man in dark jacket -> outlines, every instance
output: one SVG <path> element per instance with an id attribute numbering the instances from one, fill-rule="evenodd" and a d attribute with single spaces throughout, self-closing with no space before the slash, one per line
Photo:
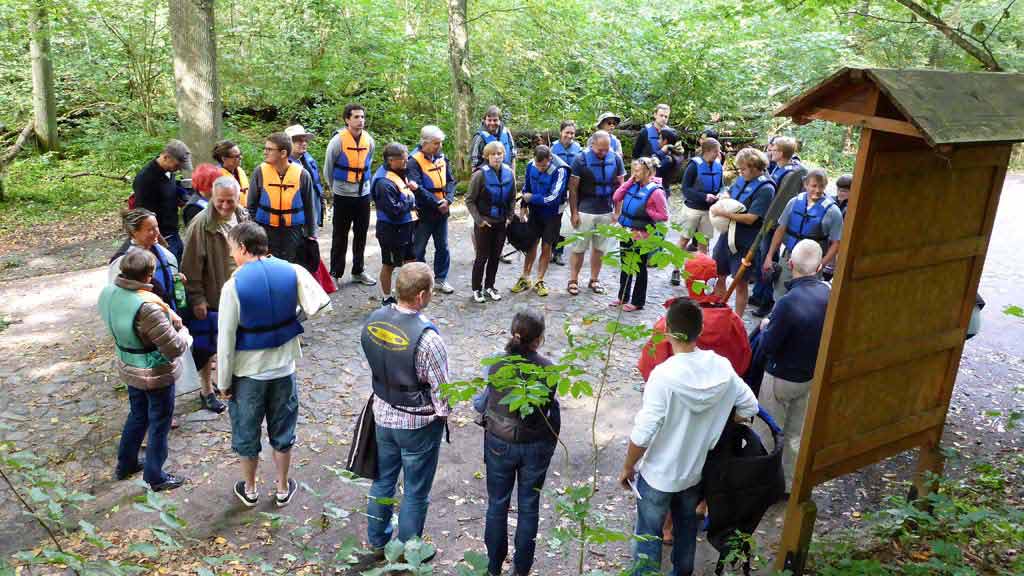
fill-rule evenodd
<path id="1" fill-rule="evenodd" d="M 170 140 L 159 155 L 148 163 L 136 176 L 133 182 L 133 193 L 136 206 L 150 210 L 155 214 L 160 232 L 166 241 L 171 252 L 180 260 L 182 256 L 183 244 L 179 235 L 178 208 L 185 203 L 187 199 L 184 189 L 179 189 L 173 174 L 189 166 L 191 157 L 188 147 L 180 140 Z"/>
<path id="2" fill-rule="evenodd" d="M 760 344 L 767 359 L 765 374 L 759 394 L 759 402 L 783 429 L 785 440 L 783 459 L 787 493 L 791 490 L 796 459 L 800 444 L 803 425 L 830 293 L 829 285 L 817 279 L 816 274 L 822 259 L 821 246 L 813 240 L 805 239 L 796 244 L 788 262 L 794 276 L 788 292 L 780 298 L 763 328 Z"/>
<path id="3" fill-rule="evenodd" d="M 371 187 L 377 215 L 376 235 L 380 245 L 382 265 L 379 278 L 382 295 L 382 305 L 386 306 L 396 301 L 392 294 L 392 276 L 394 269 L 415 260 L 413 239 L 417 221 L 415 192 L 419 187 L 416 182 L 410 182 L 406 177 L 406 169 L 408 158 L 407 148 L 402 144 L 393 142 L 386 146 L 383 153 L 383 164 L 374 174 Z"/>
<path id="4" fill-rule="evenodd" d="M 668 104 L 660 103 L 655 108 L 651 122 L 644 126 L 639 132 L 632 151 L 632 158 L 638 158 L 642 157 L 653 156 L 655 152 L 661 148 L 659 140 L 661 130 L 667 127 L 671 110 Z"/>

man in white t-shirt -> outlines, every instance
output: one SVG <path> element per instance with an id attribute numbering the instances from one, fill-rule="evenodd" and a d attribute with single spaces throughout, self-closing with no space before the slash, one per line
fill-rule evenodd
<path id="1" fill-rule="evenodd" d="M 658 574 L 661 565 L 662 527 L 667 514 L 672 513 L 673 523 L 672 574 L 676 576 L 690 575 L 693 570 L 698 524 L 696 509 L 701 500 L 701 473 L 708 452 L 717 442 L 733 408 L 737 419 L 748 419 L 758 412 L 757 400 L 747 385 L 735 372 L 727 359 L 712 352 L 698 349 L 696 343 L 702 328 L 702 312 L 698 305 L 689 299 L 682 298 L 674 301 L 668 310 L 666 326 L 674 354 L 653 370 L 645 386 L 641 410 L 636 416 L 620 478 L 621 486 L 637 494 L 637 512 L 636 535 L 650 537 L 635 543 L 634 558 L 640 574 Z"/>

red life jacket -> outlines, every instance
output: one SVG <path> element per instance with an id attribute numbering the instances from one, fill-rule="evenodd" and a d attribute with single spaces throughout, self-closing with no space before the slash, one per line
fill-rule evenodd
<path id="1" fill-rule="evenodd" d="M 741 319 L 726 305 L 714 303 L 700 303 L 703 314 L 703 329 L 696 343 L 698 348 L 711 351 L 728 359 L 738 375 L 742 376 L 748 368 L 751 360 L 751 349 L 745 327 Z M 656 344 L 649 340 L 645 345 L 638 361 L 637 367 L 646 381 L 654 368 L 672 355 L 671 343 L 666 337 Z M 666 319 L 663 315 L 654 326 L 655 332 L 666 333 Z M 666 309 L 674 300 L 670 298 L 665 304 Z"/>

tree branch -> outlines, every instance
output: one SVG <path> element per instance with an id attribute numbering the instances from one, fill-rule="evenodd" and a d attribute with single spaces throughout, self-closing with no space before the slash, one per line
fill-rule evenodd
<path id="1" fill-rule="evenodd" d="M 61 176 L 61 180 L 63 180 L 87 176 L 92 176 L 114 180 L 130 184 L 131 182 L 127 174 L 121 176 L 117 176 L 91 172 L 79 172 L 72 174 Z"/>
<path id="2" fill-rule="evenodd" d="M 30 504 L 22 497 L 4 471 L 0 466 L 0 476 L 23 506 L 29 513 L 44 529 L 60 552 L 65 553 L 58 539 L 48 524 L 40 519 Z"/>
<path id="3" fill-rule="evenodd" d="M 961 29 L 954 29 L 944 22 L 941 18 L 913 0 L 895 0 L 895 1 L 923 19 L 930 25 L 936 28 L 952 42 L 981 63 L 987 70 L 996 72 L 1004 70 L 984 41 Z"/>
<path id="4" fill-rule="evenodd" d="M 5 167 L 10 162 L 17 156 L 34 133 L 35 123 L 35 117 L 33 116 L 23 129 L 13 145 L 6 150 L 0 158 L 0 173 Z"/>
<path id="5" fill-rule="evenodd" d="M 1006 7 L 1002 12 L 999 18 L 982 41 L 983 44 L 988 41 L 988 40 L 996 30 L 1009 15 L 1010 11 L 1016 0 L 1011 0 Z"/>
<path id="6" fill-rule="evenodd" d="M 497 13 L 507 13 L 521 11 L 527 9 L 529 6 L 517 6 L 510 8 L 499 8 L 485 11 L 472 18 L 468 18 L 465 22 L 467 24 L 483 18 L 489 15 Z"/>

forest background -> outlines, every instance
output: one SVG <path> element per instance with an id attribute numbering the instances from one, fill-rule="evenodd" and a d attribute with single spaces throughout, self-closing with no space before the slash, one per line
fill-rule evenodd
<path id="1" fill-rule="evenodd" d="M 472 132 L 487 104 L 499 104 L 514 134 L 555 133 L 562 118 L 575 119 L 585 135 L 601 111 L 613 110 L 625 118 L 623 128 L 642 126 L 658 101 L 672 105 L 671 124 L 693 136 L 707 125 L 740 142 L 761 141 L 773 133 L 792 133 L 801 140 L 801 157 L 836 172 L 851 169 L 857 133 L 820 122 L 797 128 L 771 116 L 774 108 L 842 66 L 927 67 L 960 70 L 1020 70 L 1024 64 L 1024 9 L 1013 0 L 824 0 L 667 2 L 646 0 L 333 0 L 208 0 L 0 0 L 0 151 L 0 174 L 5 192 L 0 203 L 0 246 L 17 246 L 27 227 L 48 224 L 36 231 L 86 237 L 101 230 L 114 234 L 116 209 L 124 203 L 133 174 L 179 132 L 176 102 L 172 14 L 212 13 L 223 135 L 241 144 L 247 171 L 257 163 L 263 136 L 297 122 L 317 134 L 310 151 L 320 160 L 330 135 L 342 125 L 342 107 L 356 101 L 367 107 L 368 127 L 380 145 L 392 140 L 414 145 L 422 124 L 437 123 L 450 135 L 445 147 L 450 156 L 456 153 L 456 105 L 462 106 Z M 33 79 L 29 40 L 48 36 L 53 72 L 51 113 L 57 125 L 57 149 L 49 152 L 30 134 L 18 156 L 9 155 L 33 116 Z M 454 27 L 449 27 L 449 14 L 464 16 L 466 40 L 463 66 L 450 66 Z M 89 230 L 66 227 L 75 222 L 89 222 Z M 456 72 L 466 84 L 452 90 Z"/>

